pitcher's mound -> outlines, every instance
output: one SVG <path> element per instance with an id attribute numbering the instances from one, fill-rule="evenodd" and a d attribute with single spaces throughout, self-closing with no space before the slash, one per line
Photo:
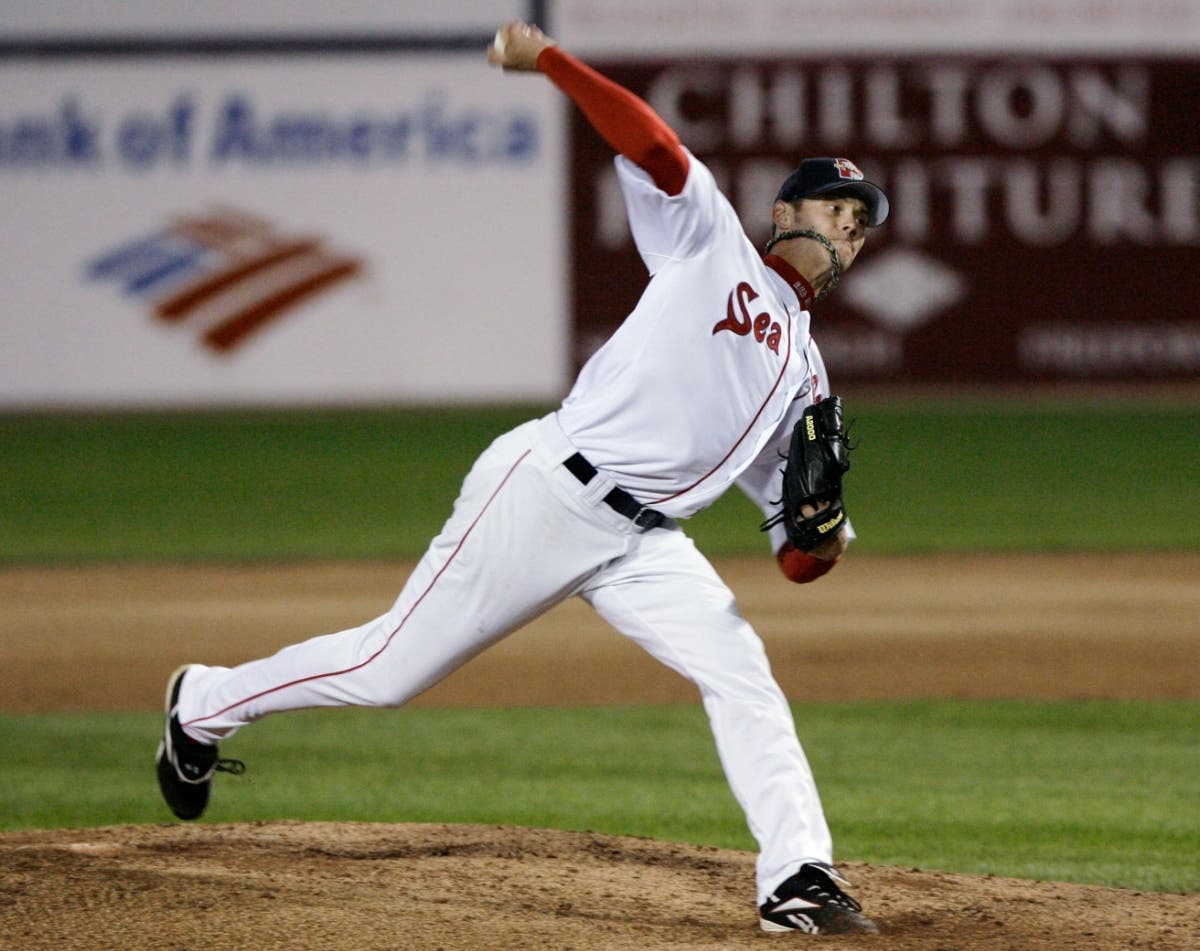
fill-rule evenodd
<path id="1" fill-rule="evenodd" d="M 1077 885 L 1020 881 L 841 863 L 866 909 L 879 923 L 882 936 L 814 938 L 800 935 L 764 936 L 756 925 L 752 854 L 626 837 L 497 826 L 275 822 L 250 824 L 138 826 L 0 833 L 0 947 L 28 949 L 320 949 L 324 951 L 501 949 L 554 951 L 765 948 L 767 944 L 902 949 L 1025 949 L 1200 948 L 1200 896 L 1155 894 Z"/>

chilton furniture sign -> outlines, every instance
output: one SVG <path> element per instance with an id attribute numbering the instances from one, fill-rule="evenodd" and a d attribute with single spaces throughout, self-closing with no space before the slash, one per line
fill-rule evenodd
<path id="1" fill-rule="evenodd" d="M 1195 379 L 1200 369 L 1200 61 L 1195 58 L 1022 56 L 913 56 L 612 63 L 600 69 L 645 97 L 717 175 L 756 243 L 767 238 L 771 202 L 781 181 L 802 155 L 846 155 L 890 192 L 893 214 L 839 290 L 814 311 L 814 334 L 836 379 L 943 382 L 1079 379 Z M 645 284 L 646 274 L 629 238 L 609 150 L 576 114 L 570 130 L 574 249 L 574 360 L 581 363 L 618 325 Z M 720 313 L 697 322 L 711 327 Z"/>

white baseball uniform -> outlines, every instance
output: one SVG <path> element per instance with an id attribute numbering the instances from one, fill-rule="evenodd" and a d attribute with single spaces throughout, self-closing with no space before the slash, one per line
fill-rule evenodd
<path id="1" fill-rule="evenodd" d="M 772 676 L 761 640 L 738 611 L 733 594 L 675 521 L 703 509 L 736 482 L 769 514 L 780 496 L 780 468 L 792 428 L 806 406 L 829 392 L 821 359 L 809 335 L 809 316 L 785 272 L 760 257 L 706 167 L 692 156 L 682 193 L 668 197 L 642 169 L 618 155 L 617 166 L 635 242 L 653 278 L 632 314 L 586 365 L 560 410 L 501 435 L 475 462 L 448 519 L 387 613 L 358 627 L 312 639 L 232 669 L 196 666 L 185 679 L 179 703 L 179 720 L 192 738 L 212 743 L 265 716 L 282 711 L 336 705 L 400 706 L 495 642 L 566 598 L 579 595 L 625 636 L 698 685 L 726 776 L 760 847 L 757 871 L 759 903 L 805 860 L 832 862 L 831 838 L 808 764 L 798 741 L 787 701 Z M 647 530 L 605 501 L 617 486 L 667 519 Z M 579 454 L 599 472 L 586 483 L 565 462 Z M 783 529 L 775 528 L 772 547 L 783 544 Z"/>

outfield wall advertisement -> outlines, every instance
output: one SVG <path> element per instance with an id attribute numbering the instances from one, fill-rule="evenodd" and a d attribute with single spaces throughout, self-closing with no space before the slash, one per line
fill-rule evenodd
<path id="1" fill-rule="evenodd" d="M 1014 56 L 894 55 L 608 63 L 604 71 L 643 95 L 717 174 L 756 243 L 766 240 L 774 191 L 801 154 L 848 155 L 891 194 L 893 212 L 837 292 L 815 310 L 814 333 L 837 379 L 936 382 L 1159 379 L 1196 380 L 1200 370 L 1200 121 L 1200 58 L 1066 57 L 1032 54 Z M 575 251 L 575 363 L 580 363 L 609 334 L 645 283 L 645 271 L 631 245 L 608 151 L 577 116 L 571 126 Z"/>
<path id="2" fill-rule="evenodd" d="M 0 353 L 0 403 L 10 406 L 196 405 L 546 398 L 563 388 L 566 332 L 560 258 L 562 182 L 561 102 L 549 84 L 503 78 L 479 57 L 359 56 L 10 60 L 0 65 L 0 201 L 9 238 L 0 268 L 6 295 Z"/>
<path id="3" fill-rule="evenodd" d="M 1194 380 L 1200 377 L 1200 4 L 1175 0 L 939 0 L 935 3 L 840 3 L 835 12 L 810 0 L 471 0 L 440 11 L 411 0 L 352 0 L 335 8 L 312 0 L 172 6 L 129 0 L 99 20 L 90 7 L 61 0 L 18 0 L 0 27 L 0 214 L 8 240 L 0 260 L 0 409 L 542 400 L 560 397 L 576 369 L 625 316 L 646 280 L 631 243 L 608 149 L 548 81 L 489 70 L 482 54 L 494 25 L 518 15 L 541 20 L 568 47 L 646 97 L 718 176 L 756 242 L 765 240 L 770 200 L 801 154 L 848 155 L 892 193 L 894 215 L 813 323 L 835 379 L 874 381 Z"/>

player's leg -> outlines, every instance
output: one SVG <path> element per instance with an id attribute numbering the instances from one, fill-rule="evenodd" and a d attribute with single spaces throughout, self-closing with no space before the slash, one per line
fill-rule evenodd
<path id="1" fill-rule="evenodd" d="M 788 703 L 773 677 L 760 638 L 739 614 L 731 591 L 683 532 L 659 529 L 639 537 L 636 549 L 595 575 L 581 594 L 605 619 L 660 660 L 698 685 L 726 776 L 760 848 L 757 866 L 759 903 L 804 861 L 831 862 L 832 843 L 813 776 L 796 734 Z"/>
<path id="2" fill-rule="evenodd" d="M 274 655 L 233 668 L 193 667 L 187 673 L 179 703 L 179 719 L 189 736 L 212 744 L 254 720 L 282 711 L 336 705 L 398 706 L 425 690 L 496 641 L 571 594 L 595 566 L 620 555 L 627 542 L 609 526 L 590 517 L 592 508 L 565 494 L 583 488 L 541 451 L 534 428 L 526 425 L 499 439 L 482 455 L 466 479 L 451 518 L 420 561 L 390 611 L 366 624 L 287 647 Z"/>

